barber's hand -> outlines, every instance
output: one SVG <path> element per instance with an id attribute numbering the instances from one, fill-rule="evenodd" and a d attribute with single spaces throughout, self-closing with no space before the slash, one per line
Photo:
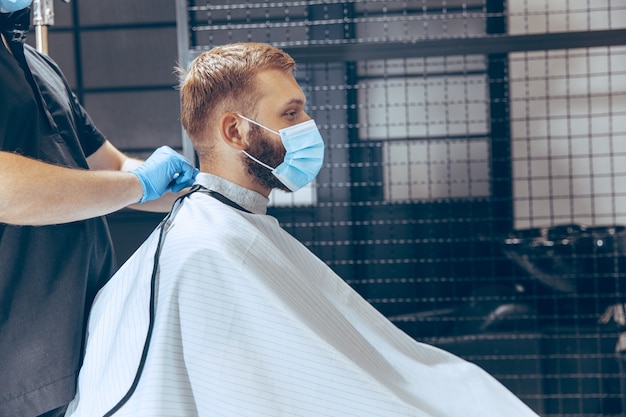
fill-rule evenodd
<path id="1" fill-rule="evenodd" d="M 169 191 L 177 192 L 192 185 L 199 170 L 192 165 L 187 159 L 169 147 L 163 146 L 155 151 L 142 165 L 130 171 L 138 177 L 141 183 L 144 192 L 140 204 L 160 197 Z"/>

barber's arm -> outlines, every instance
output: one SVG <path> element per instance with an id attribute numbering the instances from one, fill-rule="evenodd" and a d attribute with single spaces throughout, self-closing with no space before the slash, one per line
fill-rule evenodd
<path id="1" fill-rule="evenodd" d="M 107 140 L 94 154 L 87 158 L 89 165 L 92 170 L 110 170 L 129 171 L 137 169 L 142 165 L 144 161 L 128 157 Z M 144 211 L 159 212 L 168 212 L 171 208 L 174 202 L 184 191 L 179 192 L 167 192 L 157 199 L 146 201 L 141 204 L 133 204 L 127 206 L 130 208 Z M 177 191 L 176 186 L 174 190 Z"/>
<path id="2" fill-rule="evenodd" d="M 158 149 L 144 164 L 130 172 L 115 170 L 84 170 L 60 167 L 11 153 L 0 151 L 0 222 L 23 225 L 44 225 L 71 222 L 108 214 L 135 203 L 148 201 L 157 198 L 171 190 L 178 191 L 191 184 L 196 171 L 186 159 L 170 150 Z"/>

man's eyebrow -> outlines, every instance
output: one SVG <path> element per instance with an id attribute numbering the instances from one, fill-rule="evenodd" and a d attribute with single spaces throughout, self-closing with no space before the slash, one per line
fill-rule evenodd
<path id="1" fill-rule="evenodd" d="M 305 102 L 305 100 L 297 98 L 293 98 L 284 104 L 283 107 L 287 107 L 293 105 L 298 105 L 303 106 Z"/>

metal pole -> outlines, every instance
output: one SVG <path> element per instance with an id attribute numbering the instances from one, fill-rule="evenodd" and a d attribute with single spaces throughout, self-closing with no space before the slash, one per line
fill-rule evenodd
<path id="1" fill-rule="evenodd" d="M 36 36 L 36 47 L 39 52 L 46 54 L 48 54 L 48 26 L 54 24 L 54 19 L 53 0 L 33 0 L 32 8 L 33 12 L 33 25 L 35 26 Z"/>
<path id="2" fill-rule="evenodd" d="M 33 25 L 35 26 L 36 38 L 36 48 L 40 53 L 48 54 L 48 26 L 54 25 L 54 7 L 53 0 L 33 0 L 32 6 L 33 16 Z M 64 3 L 69 3 L 71 0 L 63 0 Z"/>
<path id="3" fill-rule="evenodd" d="M 36 47 L 38 51 L 47 55 L 48 53 L 48 40 L 47 36 L 48 36 L 47 26 L 43 25 L 35 25 L 36 38 L 35 39 L 36 43 Z"/>
<path id="4" fill-rule="evenodd" d="M 177 41 L 178 49 L 178 63 L 182 68 L 187 69 L 190 63 L 191 59 L 189 51 L 190 47 L 189 17 L 188 4 L 188 0 L 176 0 Z M 182 143 L 183 155 L 195 164 L 196 158 L 192 143 L 185 131 L 182 128 Z"/>

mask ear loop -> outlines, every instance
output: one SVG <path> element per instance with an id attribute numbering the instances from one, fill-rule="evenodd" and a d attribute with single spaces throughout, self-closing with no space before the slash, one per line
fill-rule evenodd
<path id="1" fill-rule="evenodd" d="M 247 151 L 243 150 L 240 152 L 242 152 L 248 157 L 262 166 L 272 171 L 276 170 L 272 167 L 262 162 L 256 158 L 250 155 Z"/>
<path id="2" fill-rule="evenodd" d="M 279 132 L 278 132 L 263 125 L 238 113 L 236 113 L 238 116 L 245 120 L 271 132 L 277 135 L 282 137 Z"/>
<path id="3" fill-rule="evenodd" d="M 268 128 L 265 126 L 240 114 L 236 113 L 238 116 L 247 121 L 260 127 L 278 135 L 279 136 L 281 136 L 280 133 Z M 240 152 L 242 152 L 248 157 L 259 164 L 260 165 L 272 171 L 276 170 L 275 169 L 249 154 L 247 151 L 243 150 Z"/>

